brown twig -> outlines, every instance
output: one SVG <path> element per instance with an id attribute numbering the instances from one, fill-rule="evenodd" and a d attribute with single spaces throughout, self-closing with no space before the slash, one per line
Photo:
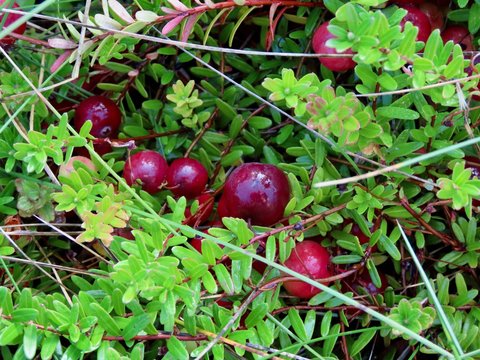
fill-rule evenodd
<path id="1" fill-rule="evenodd" d="M 218 114 L 218 109 L 215 109 L 199 133 L 192 142 L 185 153 L 184 157 L 186 158 L 189 157 L 190 153 L 206 132 L 212 125 L 214 121 Z"/>
<path id="2" fill-rule="evenodd" d="M 461 243 L 445 234 L 444 234 L 439 231 L 435 229 L 421 217 L 421 215 L 411 208 L 407 198 L 404 197 L 400 199 L 401 205 L 421 224 L 424 228 L 431 232 L 431 234 L 436 236 L 444 243 L 450 246 L 457 251 L 464 251 L 464 247 Z"/>

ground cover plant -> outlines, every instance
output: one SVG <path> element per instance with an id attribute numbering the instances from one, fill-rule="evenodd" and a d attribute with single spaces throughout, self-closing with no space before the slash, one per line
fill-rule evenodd
<path id="1" fill-rule="evenodd" d="M 8 359 L 480 359 L 480 329 L 479 286 L 480 232 L 477 225 L 480 206 L 479 90 L 480 66 L 478 61 L 480 5 L 477 1 L 285 0 L 182 1 L 178 0 L 93 1 L 61 0 L 1 0 L 0 117 L 0 357 Z"/>

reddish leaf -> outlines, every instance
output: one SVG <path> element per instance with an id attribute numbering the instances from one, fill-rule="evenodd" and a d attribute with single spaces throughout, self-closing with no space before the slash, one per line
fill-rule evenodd
<path id="1" fill-rule="evenodd" d="M 181 23 L 181 21 L 187 16 L 178 16 L 171 20 L 163 27 L 162 32 L 163 35 L 166 35 L 172 31 L 177 25 Z"/>
<path id="2" fill-rule="evenodd" d="M 187 21 L 185 25 L 184 30 L 181 37 L 181 41 L 183 42 L 187 42 L 188 40 L 188 38 L 195 24 L 199 18 L 201 14 L 195 14 L 197 15 L 190 16 Z"/>

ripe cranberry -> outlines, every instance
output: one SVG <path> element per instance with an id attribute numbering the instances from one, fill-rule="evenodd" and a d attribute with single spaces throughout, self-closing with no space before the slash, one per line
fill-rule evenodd
<path id="1" fill-rule="evenodd" d="M 218 203 L 217 210 L 217 214 L 220 219 L 224 218 L 222 217 L 227 217 L 229 216 L 227 206 L 226 201 L 224 196 L 222 196 L 219 201 Z"/>
<path id="2" fill-rule="evenodd" d="M 118 236 L 122 237 L 128 240 L 135 240 L 135 238 L 132 232 L 132 229 L 128 227 L 124 228 L 115 228 L 112 234 Z"/>
<path id="3" fill-rule="evenodd" d="M 3 24 L 3 28 L 6 28 L 17 20 L 22 17 L 22 15 L 16 14 L 10 14 L 0 13 L 0 23 Z M 15 9 L 19 8 L 18 4 L 14 1 L 12 6 L 12 0 L 0 0 L 0 8 Z M 7 46 L 15 44 L 16 39 L 10 36 L 6 36 L 0 40 L 0 46 Z M 24 23 L 12 31 L 15 33 L 21 35 L 25 32 L 26 28 L 26 23 Z M 4 15 L 6 17 L 4 20 Z"/>
<path id="4" fill-rule="evenodd" d="M 129 185 L 135 184 L 137 179 L 141 181 L 142 189 L 151 194 L 154 194 L 160 191 L 160 188 L 166 178 L 166 174 L 168 169 L 168 165 L 164 157 L 158 153 L 150 150 L 143 150 L 129 157 L 126 161 L 123 173 L 123 176 Z"/>
<path id="5" fill-rule="evenodd" d="M 284 172 L 273 165 L 258 163 L 247 163 L 240 166 L 233 171 L 226 181 L 222 197 L 220 201 L 220 216 L 224 216 L 241 218 L 245 220 L 250 220 L 252 224 L 268 226 L 278 222 L 282 217 L 286 206 L 290 198 L 290 188 L 288 179 Z"/>
<path id="6" fill-rule="evenodd" d="M 284 265 L 288 268 L 313 279 L 320 279 L 330 277 L 331 273 L 329 269 L 330 259 L 330 255 L 326 249 L 317 242 L 309 240 L 305 240 L 296 245 L 289 258 L 285 261 Z M 320 292 L 321 290 L 302 281 L 299 280 L 285 281 L 283 285 L 289 294 L 304 299 L 309 299 Z"/>
<path id="7" fill-rule="evenodd" d="M 98 138 L 104 138 L 117 136 L 122 116 L 118 106 L 111 100 L 103 96 L 92 96 L 82 101 L 75 110 L 74 127 L 78 132 L 80 129 L 87 120 L 91 120 L 92 124 L 91 135 Z"/>
<path id="8" fill-rule="evenodd" d="M 233 303 L 226 298 L 220 298 L 216 300 L 215 299 L 215 303 L 219 304 L 217 305 L 224 308 L 230 310 L 233 308 Z"/>
<path id="9" fill-rule="evenodd" d="M 204 190 L 208 180 L 208 173 L 204 166 L 197 160 L 189 158 L 181 158 L 175 160 L 170 164 L 166 179 L 170 190 L 177 196 L 185 196 L 188 200 L 198 195 Z"/>
<path id="10" fill-rule="evenodd" d="M 199 236 L 195 236 L 194 238 L 190 240 L 190 244 L 200 253 L 202 253 L 202 243 L 204 239 L 204 238 Z"/>
<path id="11" fill-rule="evenodd" d="M 96 172 L 96 168 L 92 161 L 89 158 L 81 156 L 74 156 L 70 158 L 70 160 L 66 163 L 61 165 L 59 169 L 59 175 L 67 177 L 68 176 L 75 170 L 74 166 L 74 162 L 78 161 L 83 163 L 90 169 Z"/>
<path id="12" fill-rule="evenodd" d="M 469 31 L 466 27 L 458 25 L 453 25 L 448 27 L 442 32 L 441 36 L 444 42 L 445 43 L 451 40 L 456 44 L 460 45 L 464 51 L 474 51 L 473 42 L 473 38 Z"/>
<path id="13" fill-rule="evenodd" d="M 419 5 L 420 10 L 428 17 L 431 27 L 432 31 L 436 29 L 442 29 L 444 24 L 444 13 L 442 9 L 436 4 L 430 3 L 426 2 L 428 3 L 423 3 Z"/>
<path id="14" fill-rule="evenodd" d="M 205 239 L 203 236 L 196 235 L 195 237 L 190 240 L 190 244 L 200 253 L 202 253 L 202 244 Z M 208 234 L 208 230 L 204 230 L 203 233 Z M 224 246 L 219 244 L 220 248 L 224 248 Z"/>
<path id="15" fill-rule="evenodd" d="M 431 26 L 430 21 L 427 15 L 421 11 L 418 7 L 411 5 L 400 6 L 408 12 L 402 20 L 400 24 L 403 29 L 406 22 L 411 22 L 414 26 L 418 27 L 418 31 L 417 38 L 418 41 L 427 42 L 428 38 L 431 33 Z"/>
<path id="16" fill-rule="evenodd" d="M 329 22 L 325 22 L 317 28 L 313 36 L 312 43 L 312 47 L 315 53 L 320 54 L 339 54 L 335 49 L 326 45 L 328 40 L 334 38 L 334 35 L 329 32 L 328 29 Z M 350 70 L 354 68 L 356 64 L 350 57 L 341 58 L 333 57 L 320 57 L 319 60 L 324 66 L 332 71 L 339 72 Z M 353 54 L 353 52 L 349 49 L 342 53 L 347 54 Z"/>
<path id="17" fill-rule="evenodd" d="M 199 203 L 196 213 L 192 216 L 190 207 L 187 207 L 185 211 L 185 218 L 186 218 L 185 222 L 187 225 L 194 226 L 201 224 L 208 220 L 213 210 L 214 204 L 214 197 L 209 193 L 205 193 L 200 195 L 195 198 Z"/>
<path id="18" fill-rule="evenodd" d="M 263 262 L 257 260 L 253 260 L 252 263 L 252 268 L 256 270 L 259 273 L 263 275 L 267 267 L 267 264 Z"/>

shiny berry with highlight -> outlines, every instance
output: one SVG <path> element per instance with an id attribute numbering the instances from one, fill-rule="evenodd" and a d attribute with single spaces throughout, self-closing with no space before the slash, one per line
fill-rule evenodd
<path id="1" fill-rule="evenodd" d="M 219 205 L 218 212 L 221 217 L 236 217 L 249 221 L 254 225 L 259 225 L 266 226 L 271 225 L 281 220 L 286 206 L 290 199 L 290 188 L 288 179 L 284 172 L 274 165 L 259 163 L 245 163 L 234 170 L 227 179 Z"/>
<path id="2" fill-rule="evenodd" d="M 167 162 L 163 156 L 157 152 L 150 150 L 143 150 L 131 156 L 126 160 L 123 175 L 128 185 L 136 184 L 139 181 L 143 190 L 151 194 L 155 194 L 161 190 L 161 187 L 165 180 L 168 169 L 168 165 Z"/>
<path id="3" fill-rule="evenodd" d="M 79 131 L 83 125 L 89 119 L 92 123 L 91 135 L 98 138 L 112 138 L 117 137 L 122 117 L 120 110 L 116 104 L 109 98 L 102 96 L 91 96 L 80 103 L 75 110 L 74 125 L 75 130 Z"/>
<path id="4" fill-rule="evenodd" d="M 426 42 L 432 31 L 431 24 L 428 16 L 421 10 L 417 7 L 412 5 L 405 5 L 401 7 L 407 11 L 407 13 L 400 23 L 400 25 L 403 29 L 406 22 L 410 22 L 418 28 L 417 39 L 419 41 Z"/>
<path id="5" fill-rule="evenodd" d="M 312 47 L 315 53 L 320 54 L 341 54 L 335 49 L 326 45 L 327 41 L 336 37 L 328 30 L 329 22 L 325 22 L 317 28 L 313 36 L 312 43 Z M 342 72 L 350 70 L 354 68 L 356 64 L 351 57 L 320 57 L 319 60 L 324 66 L 332 71 L 337 72 Z M 353 52 L 349 49 L 342 53 L 345 54 L 353 54 Z"/>
<path id="6" fill-rule="evenodd" d="M 189 158 L 181 158 L 175 160 L 170 164 L 166 179 L 170 190 L 177 196 L 184 196 L 188 199 L 193 198 L 201 194 L 205 187 L 208 181 L 208 173 L 204 166 L 197 160 Z"/>
<path id="7" fill-rule="evenodd" d="M 308 240 L 304 240 L 303 242 L 297 243 L 291 254 L 284 264 L 288 268 L 306 276 L 312 279 L 321 279 L 330 277 L 332 275 L 329 268 L 330 264 L 330 255 L 326 248 L 325 248 L 316 241 Z M 321 290 L 305 282 L 298 280 L 294 280 L 290 281 L 284 281 L 283 286 L 290 295 L 303 299 L 309 299 L 320 292 Z"/>

